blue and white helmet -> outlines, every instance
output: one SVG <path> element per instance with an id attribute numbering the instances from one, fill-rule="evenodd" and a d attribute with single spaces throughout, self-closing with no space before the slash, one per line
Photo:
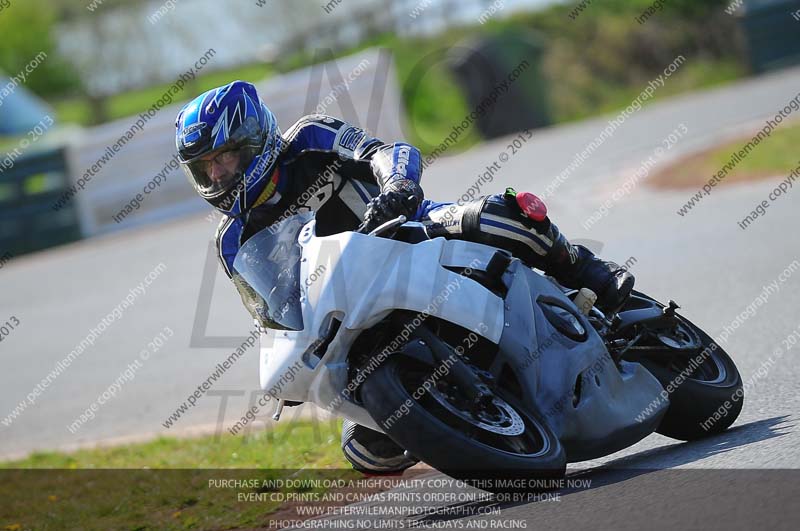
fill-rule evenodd
<path id="1" fill-rule="evenodd" d="M 276 118 L 259 97 L 255 87 L 251 83 L 235 81 L 221 87 L 207 91 L 183 107 L 176 120 L 176 145 L 180 162 L 192 185 L 203 198 L 220 211 L 231 216 L 238 216 L 267 200 L 274 194 L 277 183 L 276 163 L 282 148 L 282 137 Z"/>

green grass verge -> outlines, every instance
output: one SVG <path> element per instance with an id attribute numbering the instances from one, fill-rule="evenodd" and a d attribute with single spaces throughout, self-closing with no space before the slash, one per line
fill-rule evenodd
<path id="1" fill-rule="evenodd" d="M 307 469 L 307 473 L 294 473 L 293 478 L 319 477 L 319 469 L 328 469 L 324 477 L 351 479 L 361 476 L 349 470 L 339 447 L 340 423 L 295 422 L 245 437 L 225 435 L 186 439 L 162 438 L 150 442 L 66 453 L 54 452 L 35 453 L 24 460 L 0 463 L 0 498 L 0 529 L 71 529 L 94 530 L 124 529 L 195 530 L 261 526 L 284 504 L 280 501 L 240 501 L 237 493 L 264 492 L 271 489 L 230 488 L 210 488 L 208 479 L 274 479 L 287 477 L 287 470 Z M 310 492 L 326 492 L 323 488 L 303 490 Z"/>
<path id="2" fill-rule="evenodd" d="M 781 176 L 785 177 L 800 165 L 800 157 L 797 153 L 797 147 L 800 143 L 800 119 L 790 123 L 785 123 L 772 133 L 770 137 L 758 144 L 725 178 L 725 182 L 744 182 Z M 668 188 L 697 188 L 704 184 L 730 161 L 733 154 L 739 151 L 752 139 L 752 135 L 722 145 L 678 161 L 663 170 L 653 177 L 651 181 L 653 185 Z"/>
<path id="3" fill-rule="evenodd" d="M 162 437 L 149 442 L 81 450 L 69 453 L 55 452 L 37 452 L 22 460 L 0 463 L 0 469 L 15 468 L 57 468 L 80 469 L 128 468 L 301 468 L 311 463 L 319 467 L 342 466 L 346 464 L 339 450 L 339 435 L 340 423 L 289 422 L 269 431 L 254 432 L 248 436 L 232 436 L 226 433 L 198 438 L 174 438 Z"/>

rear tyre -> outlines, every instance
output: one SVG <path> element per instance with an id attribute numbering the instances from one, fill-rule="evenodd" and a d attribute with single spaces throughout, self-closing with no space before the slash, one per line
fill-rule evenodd
<path id="1" fill-rule="evenodd" d="M 550 479 L 563 478 L 566 462 L 565 453 L 558 439 L 539 415 L 520 407 L 511 397 L 498 393 L 492 403 L 485 406 L 485 411 L 474 412 L 464 408 L 459 390 L 443 378 L 433 379 L 434 367 L 400 354 L 390 357 L 366 379 L 361 389 L 361 397 L 365 407 L 376 422 L 396 442 L 416 457 L 449 476 L 469 482 L 480 488 L 491 491 L 534 490 Z"/>
<path id="2" fill-rule="evenodd" d="M 742 380 L 736 365 L 727 353 L 704 331 L 683 317 L 678 315 L 680 323 L 673 337 L 667 337 L 665 341 L 674 341 L 675 346 L 688 342 L 695 342 L 699 347 L 691 353 L 682 353 L 661 359 L 657 357 L 636 359 L 657 378 L 668 394 L 669 406 L 657 432 L 668 437 L 687 441 L 694 440 L 720 433 L 732 425 L 743 408 L 744 392 Z M 636 293 L 656 302 L 652 298 Z"/>

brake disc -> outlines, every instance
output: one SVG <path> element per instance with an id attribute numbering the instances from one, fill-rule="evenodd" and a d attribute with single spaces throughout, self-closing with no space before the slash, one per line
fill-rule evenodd
<path id="1" fill-rule="evenodd" d="M 521 417 L 512 406 L 496 396 L 492 398 L 492 405 L 500 412 L 500 418 L 496 421 L 487 423 L 486 419 L 478 419 L 472 412 L 463 410 L 452 404 L 448 396 L 444 394 L 437 387 L 433 387 L 428 390 L 432 397 L 446 409 L 458 417 L 481 429 L 493 433 L 506 436 L 516 436 L 522 434 L 525 430 L 525 423 Z"/>

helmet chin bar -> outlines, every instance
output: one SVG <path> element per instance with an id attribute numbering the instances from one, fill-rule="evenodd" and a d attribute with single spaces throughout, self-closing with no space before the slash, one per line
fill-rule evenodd
<path id="1" fill-rule="evenodd" d="M 243 172 L 237 172 L 237 176 L 234 180 L 234 185 L 228 189 L 220 192 L 218 201 L 214 198 L 206 198 L 207 201 L 211 202 L 214 207 L 226 213 L 230 210 L 246 189 L 246 183 Z M 240 213 L 244 213 L 246 209 L 243 204 L 240 207 Z M 244 194 L 245 200 L 246 198 L 246 194 Z"/>

